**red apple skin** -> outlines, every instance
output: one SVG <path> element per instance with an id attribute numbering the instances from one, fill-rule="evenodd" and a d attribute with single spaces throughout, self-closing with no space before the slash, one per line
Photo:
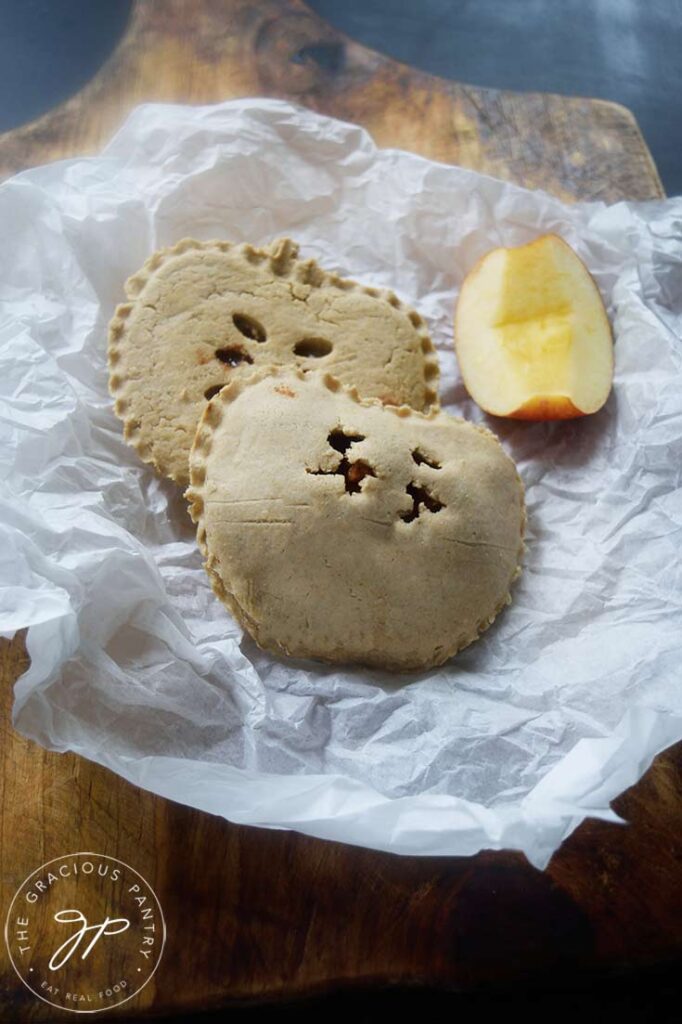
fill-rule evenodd
<path id="1" fill-rule="evenodd" d="M 518 409 L 506 414 L 506 418 L 530 421 L 567 420 L 582 417 L 587 414 L 576 407 L 568 397 L 558 396 L 541 397 L 535 396 Z"/>

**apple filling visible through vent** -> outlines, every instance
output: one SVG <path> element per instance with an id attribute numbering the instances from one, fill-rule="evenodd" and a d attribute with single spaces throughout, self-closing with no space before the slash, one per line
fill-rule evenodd
<path id="1" fill-rule="evenodd" d="M 361 482 L 367 476 L 375 477 L 376 473 L 370 464 L 361 459 L 351 462 L 345 455 L 352 445 L 365 439 L 364 435 L 347 434 L 342 429 L 335 429 L 328 436 L 328 441 L 331 447 L 343 455 L 339 464 L 334 470 L 326 470 L 320 469 L 315 471 L 307 470 L 312 475 L 340 475 L 344 477 L 346 493 L 353 494 L 361 492 Z"/>

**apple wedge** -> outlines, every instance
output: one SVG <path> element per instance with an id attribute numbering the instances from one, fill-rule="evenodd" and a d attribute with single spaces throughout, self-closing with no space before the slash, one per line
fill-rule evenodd
<path id="1" fill-rule="evenodd" d="M 613 341 L 609 322 L 599 290 L 589 272 L 572 248 L 557 235 L 549 234 L 516 248 L 497 248 L 485 255 L 464 279 L 455 313 L 455 348 L 464 383 L 472 398 L 487 412 L 499 416 L 532 420 L 569 419 L 596 412 L 607 401 L 613 379 Z"/>

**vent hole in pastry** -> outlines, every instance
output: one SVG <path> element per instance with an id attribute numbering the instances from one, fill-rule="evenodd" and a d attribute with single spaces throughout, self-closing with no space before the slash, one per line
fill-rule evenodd
<path id="1" fill-rule="evenodd" d="M 404 522 L 409 523 L 415 520 L 420 516 L 422 509 L 425 509 L 432 513 L 437 513 L 446 506 L 436 498 L 426 488 L 411 482 L 406 489 L 408 495 L 412 498 L 413 506 L 408 512 L 402 513 L 400 517 Z"/>
<path id="2" fill-rule="evenodd" d="M 239 346 L 230 346 L 218 349 L 214 353 L 217 359 L 223 363 L 230 366 L 236 366 L 242 363 L 253 364 L 253 359 L 244 349 Z"/>
<path id="3" fill-rule="evenodd" d="M 239 313 L 235 313 L 232 318 L 234 326 L 245 337 L 259 343 L 264 343 L 267 339 L 267 335 L 263 326 L 255 319 L 247 315 Z"/>
<path id="4" fill-rule="evenodd" d="M 218 394 L 224 385 L 225 384 L 221 383 L 212 386 L 206 389 L 204 396 L 207 401 L 210 401 L 214 396 Z"/>
<path id="5" fill-rule="evenodd" d="M 351 446 L 355 443 L 365 440 L 365 435 L 345 433 L 342 428 L 336 428 L 329 433 L 328 438 L 328 443 L 334 450 L 344 455 Z"/>
<path id="6" fill-rule="evenodd" d="M 365 435 L 346 433 L 342 428 L 336 428 L 329 433 L 327 441 L 334 450 L 342 455 L 339 466 L 332 470 L 306 470 L 313 475 L 340 475 L 344 477 L 345 492 L 352 494 L 359 493 L 362 489 L 361 485 L 366 476 L 376 477 L 376 472 L 369 463 L 361 459 L 351 462 L 346 454 L 352 445 L 365 439 Z"/>
<path id="7" fill-rule="evenodd" d="M 331 353 L 333 346 L 328 340 L 320 337 L 308 337 L 297 342 L 294 347 L 294 353 L 298 356 L 306 358 L 321 358 Z"/>
<path id="8" fill-rule="evenodd" d="M 344 458 L 341 463 L 337 472 L 341 472 L 344 476 L 345 480 L 345 488 L 348 493 L 359 493 L 361 489 L 361 483 L 364 478 L 368 476 L 376 477 L 376 474 L 371 465 L 363 460 L 358 460 L 351 464 Z"/>
<path id="9" fill-rule="evenodd" d="M 424 454 L 421 450 L 417 448 L 412 453 L 413 460 L 418 466 L 423 464 L 435 470 L 439 470 L 443 467 L 438 461 Z"/>
<path id="10" fill-rule="evenodd" d="M 362 489 L 361 485 L 363 480 L 368 476 L 376 477 L 376 473 L 370 464 L 363 460 L 358 460 L 352 463 L 344 456 L 341 460 L 339 466 L 333 470 L 306 470 L 310 475 L 340 475 L 344 477 L 344 484 L 346 492 L 351 494 L 360 493 Z"/>

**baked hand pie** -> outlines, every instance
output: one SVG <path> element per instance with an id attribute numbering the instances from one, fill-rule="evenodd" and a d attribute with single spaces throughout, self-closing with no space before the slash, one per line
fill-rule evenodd
<path id="1" fill-rule="evenodd" d="M 364 399 L 328 375 L 267 367 L 229 383 L 206 405 L 191 454 L 191 483 L 187 493 L 213 589 L 260 646 L 274 653 L 404 671 L 437 666 L 478 638 L 510 599 L 510 586 L 520 570 L 525 518 L 523 488 L 515 467 L 491 432 L 435 410 L 425 414 Z"/>
<path id="2" fill-rule="evenodd" d="M 110 387 L 117 415 L 123 420 L 125 437 L 160 473 L 185 486 L 188 481 L 188 458 L 196 428 L 207 401 L 231 379 L 264 364 L 324 368 L 343 382 L 355 385 L 361 394 L 389 403 L 425 410 L 437 403 L 438 362 L 421 316 L 388 291 L 366 287 L 324 271 L 312 260 L 298 260 L 298 245 L 284 238 L 265 248 L 219 241 L 201 242 L 189 239 L 155 253 L 125 285 L 129 302 L 118 306 L 109 329 Z"/>

